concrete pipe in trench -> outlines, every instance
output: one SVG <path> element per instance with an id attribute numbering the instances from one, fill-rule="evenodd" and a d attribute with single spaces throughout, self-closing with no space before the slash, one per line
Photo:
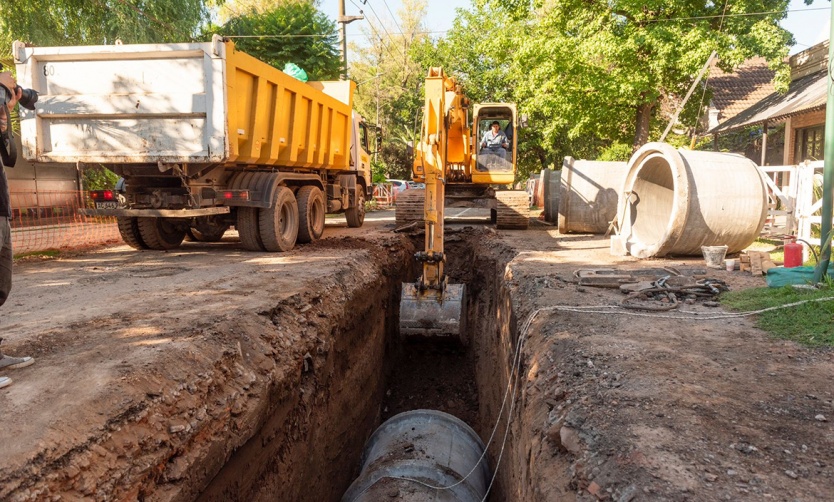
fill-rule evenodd
<path id="1" fill-rule="evenodd" d="M 375 431 L 365 445 L 359 477 L 353 482 L 342 498 L 342 502 L 376 502 L 384 500 L 394 500 L 410 502 L 480 502 L 486 494 L 491 475 L 484 452 L 484 444 L 478 436 L 466 423 L 451 415 L 435 410 L 415 410 L 399 414 L 386 421 Z M 448 489 L 436 489 L 430 487 L 453 487 Z"/>
<path id="2" fill-rule="evenodd" d="M 620 228 L 620 240 L 630 255 L 640 258 L 646 258 L 670 255 L 701 255 L 701 246 L 728 245 L 728 253 L 737 252 L 749 246 L 761 233 L 767 213 L 767 193 L 763 175 L 754 163 L 741 155 L 713 152 L 677 150 L 665 143 L 648 143 L 639 149 L 630 160 L 623 190 L 620 194 L 617 214 Z"/>

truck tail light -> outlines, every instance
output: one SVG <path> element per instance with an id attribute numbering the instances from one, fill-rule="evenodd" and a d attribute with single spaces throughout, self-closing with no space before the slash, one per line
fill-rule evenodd
<path id="1" fill-rule="evenodd" d="M 90 191 L 90 196 L 93 200 L 97 200 L 108 201 L 115 200 L 114 193 L 112 190 L 97 190 L 95 191 Z"/>
<path id="2" fill-rule="evenodd" d="M 222 198 L 227 201 L 246 201 L 250 200 L 250 195 L 248 190 L 227 190 L 222 192 Z"/>

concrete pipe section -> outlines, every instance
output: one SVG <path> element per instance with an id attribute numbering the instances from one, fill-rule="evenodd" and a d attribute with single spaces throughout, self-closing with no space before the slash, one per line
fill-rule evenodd
<path id="1" fill-rule="evenodd" d="M 558 206 L 558 224 L 560 233 L 581 233 L 604 234 L 608 229 L 611 222 L 616 218 L 618 201 L 627 172 L 627 162 L 575 160 L 571 157 L 565 157 L 561 173 L 561 185 Z"/>
<path id="2" fill-rule="evenodd" d="M 639 149 L 630 159 L 623 189 L 619 199 L 618 215 L 621 244 L 630 255 L 640 258 L 646 258 L 670 255 L 701 255 L 701 246 L 728 246 L 728 253 L 738 252 L 751 244 L 759 235 L 764 225 L 767 212 L 767 193 L 763 175 L 753 162 L 740 155 L 715 152 L 677 150 L 666 143 L 648 143 Z"/>
<path id="3" fill-rule="evenodd" d="M 360 475 L 351 485 L 343 497 L 341 502 L 377 502 L 383 500 L 395 500 L 413 502 L 481 502 L 486 495 L 491 474 L 484 451 L 484 444 L 478 436 L 466 423 L 451 415 L 436 410 L 415 410 L 399 414 L 386 421 L 371 436 L 364 448 Z M 431 487 L 452 487 L 447 489 L 440 489 Z"/>

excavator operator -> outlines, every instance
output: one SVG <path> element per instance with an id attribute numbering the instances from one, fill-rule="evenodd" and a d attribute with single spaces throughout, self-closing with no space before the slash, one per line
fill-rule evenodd
<path id="1" fill-rule="evenodd" d="M 491 124 L 491 129 L 486 131 L 483 136 L 481 143 L 481 149 L 487 149 L 490 154 L 497 155 L 503 159 L 506 158 L 506 152 L 509 147 L 509 141 L 506 135 L 500 128 L 500 123 L 494 120 Z"/>
<path id="2" fill-rule="evenodd" d="M 480 150 L 477 160 L 476 170 L 482 172 L 489 171 L 512 170 L 511 159 L 507 159 L 508 150 L 511 148 L 510 141 L 504 131 L 502 131 L 499 121 L 495 120 L 491 123 L 490 129 L 484 132 L 480 145 Z"/>

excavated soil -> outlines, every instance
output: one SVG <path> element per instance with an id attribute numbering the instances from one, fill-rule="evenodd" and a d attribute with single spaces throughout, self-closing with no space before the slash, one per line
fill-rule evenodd
<path id="1" fill-rule="evenodd" d="M 610 257 L 607 241 L 597 237 L 559 235 L 553 228 L 535 225 L 528 231 L 495 231 L 485 225 L 453 226 L 447 240 L 450 282 L 467 284 L 470 345 L 416 345 L 401 341 L 396 330 L 400 284 L 417 273 L 410 257 L 421 236 L 393 234 L 393 215 L 382 212 L 358 232 L 330 220 L 323 240 L 285 254 L 247 253 L 232 238 L 217 244 L 189 243 L 175 252 L 134 252 L 123 245 L 55 260 L 16 264 L 14 292 L 0 319 L 5 352 L 35 356 L 36 365 L 3 373 L 16 381 L 0 391 L 1 443 L 0 500 L 238 500 L 337 501 L 357 473 L 363 443 L 381 421 L 403 410 L 435 408 L 463 418 L 487 441 L 491 467 L 498 469 L 490 501 L 619 500 L 826 500 L 834 488 L 834 407 L 830 382 L 834 374 L 833 352 L 773 339 L 753 327 L 753 319 L 708 320 L 718 309 L 697 305 L 685 307 L 704 316 L 697 320 L 628 315 L 612 308 L 605 314 L 571 312 L 553 307 L 617 304 L 619 292 L 573 284 L 574 270 L 591 267 L 643 268 L 673 266 L 681 270 L 703 268 L 700 260 L 639 260 Z M 716 270 L 713 275 L 736 288 L 763 285 L 762 279 Z M 513 354 L 521 341 L 524 345 L 517 367 Z M 516 396 L 501 407 L 508 390 Z"/>

